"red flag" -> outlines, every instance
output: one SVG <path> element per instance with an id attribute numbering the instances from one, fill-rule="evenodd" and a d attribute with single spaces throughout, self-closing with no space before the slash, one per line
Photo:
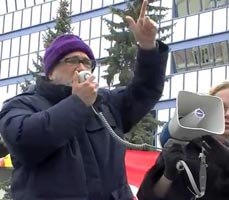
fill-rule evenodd
<path id="1" fill-rule="evenodd" d="M 127 175 L 128 182 L 130 185 L 133 193 L 136 197 L 136 194 L 141 183 L 143 179 L 145 174 L 148 170 L 150 168 L 154 165 L 157 158 L 160 153 L 160 152 L 147 151 L 131 150 L 127 150 L 125 160 Z"/>

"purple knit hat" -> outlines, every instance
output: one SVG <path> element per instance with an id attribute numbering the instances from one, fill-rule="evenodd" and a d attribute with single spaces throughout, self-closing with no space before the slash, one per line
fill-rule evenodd
<path id="1" fill-rule="evenodd" d="M 73 52 L 76 51 L 81 51 L 85 53 L 91 60 L 95 60 L 94 54 L 93 53 L 90 47 L 82 40 L 79 37 L 72 34 L 66 34 L 58 37 L 54 40 L 46 50 L 44 56 L 43 60 L 44 68 L 45 75 L 48 76 L 49 73 L 62 58 L 68 54 Z"/>

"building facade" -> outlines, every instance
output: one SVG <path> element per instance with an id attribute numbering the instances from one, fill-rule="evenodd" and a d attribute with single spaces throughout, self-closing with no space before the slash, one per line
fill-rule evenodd
<path id="1" fill-rule="evenodd" d="M 229 0 L 155 0 L 154 4 L 160 6 L 168 7 L 167 15 L 159 24 L 159 26 L 173 25 L 172 29 L 158 36 L 159 38 L 168 33 L 173 33 L 172 36 L 165 41 L 170 47 L 170 51 L 167 69 L 167 78 L 163 95 L 160 101 L 155 107 L 158 119 L 164 121 L 168 120 L 173 116 L 175 105 L 175 98 L 180 90 L 184 90 L 201 93 L 207 93 L 209 88 L 228 78 L 228 68 L 229 56 L 228 52 L 229 26 Z M 37 53 L 42 56 L 44 52 L 42 36 L 48 27 L 53 28 L 55 24 L 53 20 L 56 16 L 56 11 L 59 4 L 59 0 L 1 0 L 0 17 L 0 102 L 21 92 L 20 84 L 32 78 L 29 74 L 29 70 L 34 70 L 33 60 L 37 62 Z M 91 46 L 98 61 L 98 66 L 94 73 L 101 87 L 106 87 L 106 82 L 102 77 L 106 68 L 100 64 L 100 60 L 108 55 L 106 49 L 110 47 L 111 43 L 104 39 L 103 35 L 110 33 L 103 19 L 105 18 L 115 20 L 119 20 L 109 12 L 111 4 L 117 8 L 125 9 L 127 5 L 128 0 L 69 0 L 72 16 L 71 20 L 74 33 L 78 35 L 87 43 Z"/>

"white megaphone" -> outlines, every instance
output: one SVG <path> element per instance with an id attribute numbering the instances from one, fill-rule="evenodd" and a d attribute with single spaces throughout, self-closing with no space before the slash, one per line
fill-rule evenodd
<path id="1" fill-rule="evenodd" d="M 164 127 L 160 135 L 160 143 L 163 148 L 165 144 L 169 139 L 173 139 L 181 141 L 190 141 L 195 138 L 200 137 L 204 135 L 221 135 L 224 133 L 225 125 L 224 112 L 224 108 L 222 100 L 218 97 L 209 95 L 199 94 L 194 93 L 186 91 L 180 91 L 177 98 L 176 103 L 176 109 L 173 117 Z"/>

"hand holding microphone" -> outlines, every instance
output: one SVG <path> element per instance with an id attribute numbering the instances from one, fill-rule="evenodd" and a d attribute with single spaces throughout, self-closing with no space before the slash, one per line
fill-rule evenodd
<path id="1" fill-rule="evenodd" d="M 87 106 L 92 106 L 95 101 L 97 97 L 97 95 L 98 83 L 94 81 L 95 79 L 95 77 L 88 71 L 83 71 L 79 72 L 75 71 L 73 78 L 72 87 L 72 93 L 73 95 L 77 95 Z"/>
<path id="2" fill-rule="evenodd" d="M 79 83 L 81 83 L 87 80 L 87 77 L 88 79 L 91 75 L 92 74 L 88 71 L 81 71 L 77 74 L 79 74 Z"/>

